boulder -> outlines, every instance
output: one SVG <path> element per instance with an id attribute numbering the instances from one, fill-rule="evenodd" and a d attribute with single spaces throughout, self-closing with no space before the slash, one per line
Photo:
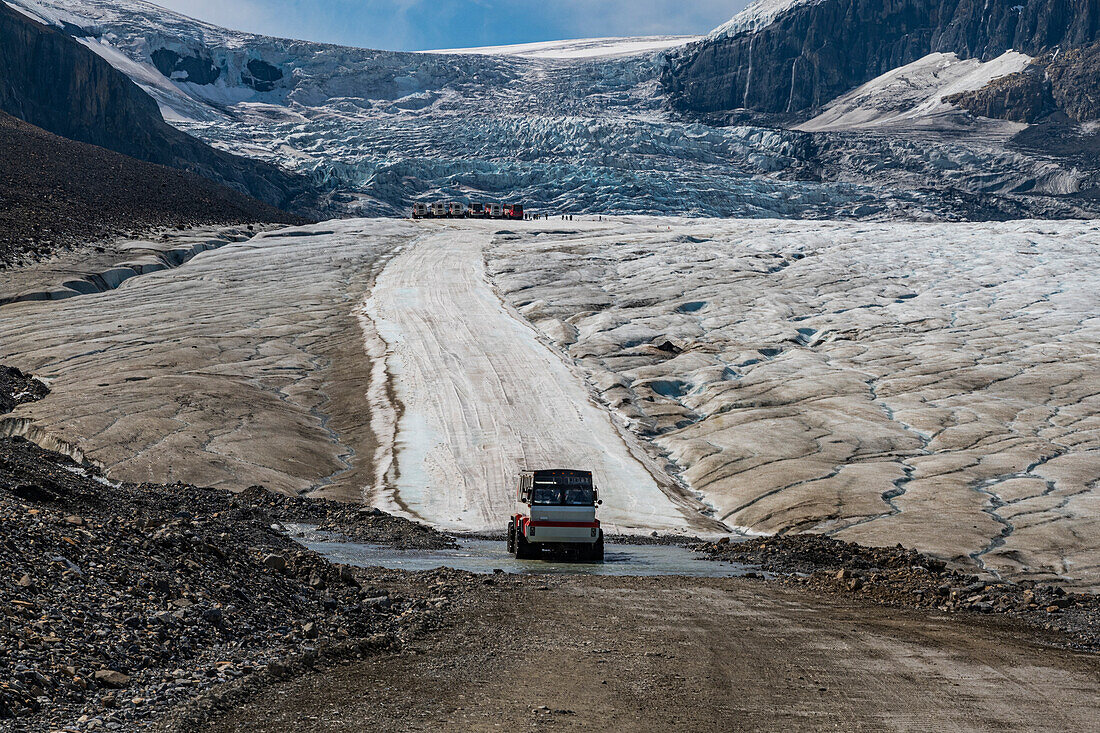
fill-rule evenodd
<path id="1" fill-rule="evenodd" d="M 105 669 L 94 672 L 94 680 L 102 686 L 116 688 L 121 688 L 125 687 L 129 684 L 131 679 L 129 675 L 114 670 Z"/>
<path id="2" fill-rule="evenodd" d="M 275 554 L 270 554 L 264 557 L 263 562 L 265 566 L 278 572 L 282 572 L 286 570 L 287 564 L 287 560 L 283 555 Z"/>

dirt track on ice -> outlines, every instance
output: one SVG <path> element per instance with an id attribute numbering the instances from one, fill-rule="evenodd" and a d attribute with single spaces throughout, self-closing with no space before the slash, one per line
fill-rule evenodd
<path id="1" fill-rule="evenodd" d="M 681 730 L 1087 730 L 1095 721 L 1095 701 L 1100 693 L 1100 659 L 1040 646 L 1032 630 L 989 618 L 952 619 L 795 592 L 748 580 L 574 577 L 510 579 L 490 588 L 446 628 L 400 653 L 286 682 L 222 719 L 206 730 L 249 733 L 303 729 L 312 731 Z"/>

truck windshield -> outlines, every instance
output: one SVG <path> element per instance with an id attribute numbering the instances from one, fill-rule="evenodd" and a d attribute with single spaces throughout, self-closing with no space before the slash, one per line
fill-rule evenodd
<path id="1" fill-rule="evenodd" d="M 591 488 L 581 487 L 572 487 L 564 490 L 564 504 L 569 505 L 593 505 L 593 492 Z"/>
<path id="2" fill-rule="evenodd" d="M 535 487 L 532 500 L 535 505 L 556 505 L 561 504 L 561 490 L 555 486 L 548 486 L 546 487 Z"/>
<path id="3" fill-rule="evenodd" d="M 536 484 L 532 496 L 532 503 L 536 505 L 559 505 L 590 506 L 594 504 L 594 496 L 593 489 L 589 486 L 559 486 L 552 484 Z"/>

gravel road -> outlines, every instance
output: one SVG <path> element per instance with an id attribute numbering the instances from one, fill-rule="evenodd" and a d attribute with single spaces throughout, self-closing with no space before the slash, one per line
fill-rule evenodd
<path id="1" fill-rule="evenodd" d="M 1095 720 L 1095 701 L 1100 693 L 1100 658 L 1051 648 L 1034 631 L 1001 619 L 972 617 L 965 619 L 865 605 L 856 601 L 786 589 L 748 579 L 608 578 L 573 576 L 561 578 L 507 578 L 488 586 L 475 607 L 464 607 L 446 626 L 396 653 L 280 684 L 207 728 L 211 733 L 285 731 L 307 726 L 310 731 L 373 731 L 622 730 L 641 731 L 766 730 L 1087 730 Z"/>

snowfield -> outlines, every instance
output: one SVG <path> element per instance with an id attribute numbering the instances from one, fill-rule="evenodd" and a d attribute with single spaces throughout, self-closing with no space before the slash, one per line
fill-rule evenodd
<path id="1" fill-rule="evenodd" d="M 1100 232 L 1097 222 L 1029 222 L 925 225 L 621 219 L 597 224 L 563 223 L 555 233 L 502 235 L 488 257 L 490 273 L 507 300 L 585 370 L 604 403 L 678 467 L 689 488 L 703 495 L 721 521 L 762 531 L 815 531 L 869 544 L 904 544 L 1011 576 L 1056 577 L 1095 585 L 1100 575 L 1100 271 L 1095 258 Z"/>
<path id="2" fill-rule="evenodd" d="M 600 58 L 648 53 L 667 50 L 699 40 L 700 36 L 655 36 L 653 37 L 598 38 L 540 42 L 499 46 L 435 50 L 425 53 L 446 54 L 465 54 L 495 56 L 513 56 L 530 58 L 563 59 Z"/>
<path id="3" fill-rule="evenodd" d="M 943 101 L 944 96 L 983 88 L 995 79 L 1024 70 L 1033 58 L 1010 50 L 996 58 L 986 62 L 975 59 L 960 60 L 954 53 L 933 53 L 904 66 L 889 71 L 830 102 L 820 114 L 796 128 L 808 131 L 826 131 L 910 125 L 925 123 L 943 124 L 943 116 L 966 117 L 960 109 Z M 1026 126 L 1018 123 L 1006 123 L 999 125 L 1015 132 Z"/>
<path id="4" fill-rule="evenodd" d="M 608 527 L 713 533 L 719 523 L 761 532 L 814 531 L 871 544 L 903 544 L 1011 577 L 1056 578 L 1100 588 L 1100 265 L 1100 222 L 914 224 L 586 217 L 583 221 L 457 222 L 340 221 L 276 232 L 199 255 L 179 269 L 130 279 L 110 293 L 3 306 L 0 321 L 0 359 L 51 380 L 51 399 L 22 406 L 4 422 L 4 431 L 82 447 L 116 479 L 182 480 L 239 489 L 259 481 L 275 488 L 377 503 L 446 527 L 499 530 L 510 511 L 511 476 L 522 467 L 552 463 L 591 466 L 601 484 Z"/>

